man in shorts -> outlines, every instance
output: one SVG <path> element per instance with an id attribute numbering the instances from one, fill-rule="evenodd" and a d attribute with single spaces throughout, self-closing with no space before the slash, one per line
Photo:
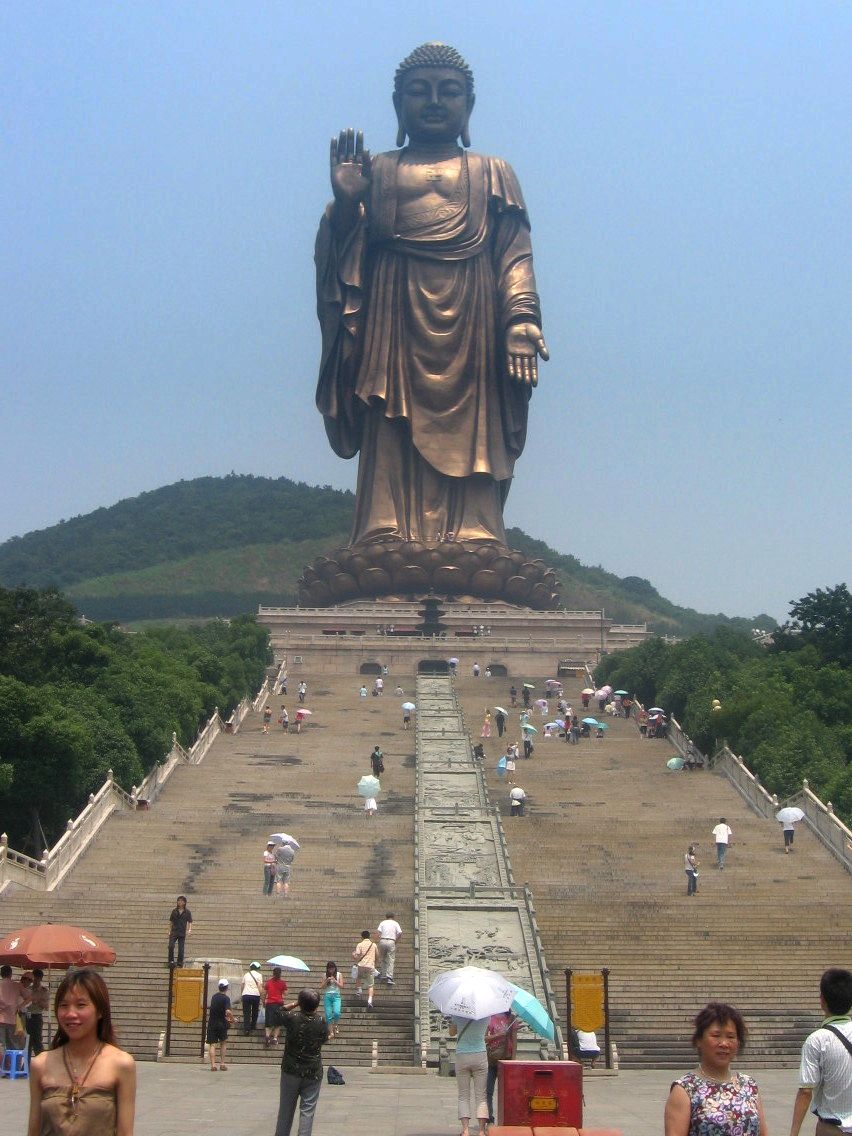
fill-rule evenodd
<path id="1" fill-rule="evenodd" d="M 295 858 L 295 851 L 291 845 L 284 843 L 277 846 L 274 853 L 275 861 L 275 895 L 282 895 L 286 897 L 289 893 L 291 874 L 291 866 Z"/>
<path id="2" fill-rule="evenodd" d="M 366 1002 L 368 1011 L 373 1009 L 373 997 L 375 977 L 375 966 L 377 958 L 377 944 L 373 941 L 370 930 L 362 930 L 361 939 L 351 955 L 357 966 L 357 985 L 356 995 L 359 999 L 363 998 L 364 991 L 366 991 Z"/>

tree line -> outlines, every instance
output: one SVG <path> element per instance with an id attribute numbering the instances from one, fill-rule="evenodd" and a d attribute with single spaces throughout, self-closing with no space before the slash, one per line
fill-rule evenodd
<path id="1" fill-rule="evenodd" d="M 267 633 L 249 616 L 188 628 L 164 627 L 130 635 L 111 624 L 82 623 L 74 607 L 56 590 L 0 589 L 0 826 L 13 846 L 38 856 L 60 836 L 68 819 L 78 813 L 112 767 L 116 780 L 126 789 L 139 782 L 170 749 L 173 731 L 182 745 L 189 746 L 216 706 L 226 718 L 241 699 L 259 688 L 271 659 Z"/>
<path id="2" fill-rule="evenodd" d="M 676 718 L 701 749 L 708 753 L 725 740 L 770 791 L 782 798 L 797 791 L 806 777 L 817 796 L 832 802 L 838 815 L 848 824 L 852 823 L 852 598 L 845 583 L 832 588 L 819 589 L 792 603 L 789 619 L 766 646 L 728 627 L 668 645 L 658 637 L 629 650 L 604 658 L 596 671 L 596 680 L 633 692 L 645 706 L 659 705 Z"/>

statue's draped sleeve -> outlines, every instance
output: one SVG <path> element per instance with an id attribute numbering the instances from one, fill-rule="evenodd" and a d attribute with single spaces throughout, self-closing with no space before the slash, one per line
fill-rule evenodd
<path id="1" fill-rule="evenodd" d="M 355 394 L 359 332 L 363 315 L 367 228 L 364 207 L 360 207 L 358 216 L 352 228 L 343 235 L 336 232 L 332 220 L 333 206 L 329 205 L 321 220 L 315 247 L 318 316 L 322 334 L 322 352 L 316 399 L 317 407 L 323 416 L 327 434 L 333 450 L 339 457 L 350 458 L 360 450 L 364 407 Z"/>
<path id="2" fill-rule="evenodd" d="M 456 479 L 484 473 L 507 485 L 525 442 L 529 388 L 510 379 L 506 373 L 505 331 L 514 322 L 527 321 L 541 327 L 527 216 L 520 187 L 510 166 L 501 160 L 465 153 L 458 193 L 439 208 L 399 223 L 396 210 L 399 151 L 374 158 L 370 197 L 351 230 L 342 235 L 335 232 L 328 209 L 321 223 L 316 248 L 318 308 L 324 343 L 317 398 L 333 448 L 341 456 L 352 456 L 361 444 L 363 417 L 367 412 L 408 421 L 414 448 L 437 472 Z"/>

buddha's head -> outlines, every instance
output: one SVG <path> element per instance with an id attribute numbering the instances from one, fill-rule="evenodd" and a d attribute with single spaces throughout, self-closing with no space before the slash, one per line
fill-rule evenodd
<path id="1" fill-rule="evenodd" d="M 460 139 L 465 148 L 470 146 L 468 123 L 475 102 L 473 75 L 467 63 L 455 49 L 442 43 L 426 43 L 415 49 L 398 67 L 395 76 L 393 101 L 398 121 L 397 145 L 402 146 L 407 136 L 414 143 L 451 143 Z"/>

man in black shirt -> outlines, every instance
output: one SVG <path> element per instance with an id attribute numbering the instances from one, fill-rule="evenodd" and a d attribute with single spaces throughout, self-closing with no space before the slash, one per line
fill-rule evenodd
<path id="1" fill-rule="evenodd" d="M 170 927 L 168 945 L 168 962 L 170 966 L 174 965 L 175 945 L 177 945 L 177 966 L 182 968 L 184 961 L 185 936 L 191 933 L 192 927 L 192 915 L 187 906 L 187 896 L 179 895 L 176 901 L 176 906 L 172 911 L 169 917 Z"/>
<path id="2" fill-rule="evenodd" d="M 289 1136 L 297 1104 L 301 1103 L 298 1136 L 310 1136 L 317 1102 L 322 1083 L 321 1047 L 328 1040 L 329 1032 L 327 1023 L 317 1012 L 320 997 L 314 990 L 302 989 L 298 996 L 298 1001 L 285 1007 L 281 1015 L 281 1023 L 286 1036 L 286 1044 L 281 1066 L 280 1101 L 275 1136 Z"/>

